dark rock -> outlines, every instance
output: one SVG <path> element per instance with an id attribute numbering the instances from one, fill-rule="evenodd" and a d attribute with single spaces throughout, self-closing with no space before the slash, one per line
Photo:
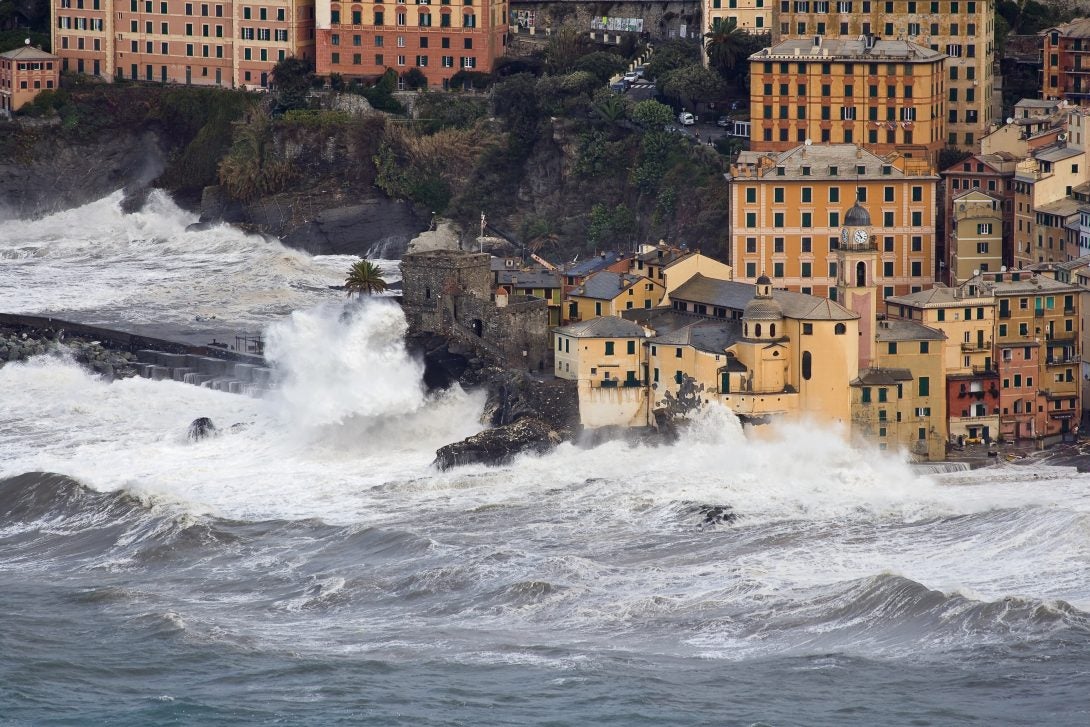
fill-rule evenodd
<path id="1" fill-rule="evenodd" d="M 191 441 L 198 441 L 205 438 L 217 435 L 218 431 L 210 418 L 204 417 L 200 417 L 192 422 L 189 426 L 187 433 L 187 439 Z"/>
<path id="2" fill-rule="evenodd" d="M 210 226 L 218 222 L 239 223 L 248 221 L 243 205 L 239 202 L 231 199 L 225 188 L 219 185 L 203 187 L 200 205 L 200 217 L 199 222 Z"/>
<path id="3" fill-rule="evenodd" d="M 516 422 L 487 430 L 459 442 L 447 445 L 438 450 L 435 464 L 442 470 L 469 464 L 481 464 L 496 465 L 508 462 L 518 455 L 525 453 L 544 453 L 552 449 L 562 440 L 562 436 L 542 420 L 534 417 L 523 417 Z"/>
<path id="4" fill-rule="evenodd" d="M 215 225 L 211 222 L 202 222 L 190 223 L 185 229 L 186 232 L 198 232 L 210 229 Z"/>
<path id="5" fill-rule="evenodd" d="M 427 221 L 416 217 L 410 203 L 375 197 L 350 206 L 320 209 L 314 217 L 295 225 L 292 207 L 285 208 L 275 200 L 262 201 L 248 208 L 249 221 L 265 230 L 281 236 L 284 244 L 315 254 L 352 254 L 373 259 L 380 258 L 393 259 L 400 258 L 411 239 L 427 228 Z"/>
<path id="6" fill-rule="evenodd" d="M 729 505 L 702 505 L 699 509 L 700 514 L 703 515 L 702 525 L 705 526 L 709 525 L 732 524 L 738 519 L 738 516 Z"/>

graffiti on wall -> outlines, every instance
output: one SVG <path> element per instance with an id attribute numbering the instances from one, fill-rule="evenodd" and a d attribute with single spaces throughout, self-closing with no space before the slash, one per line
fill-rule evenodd
<path id="1" fill-rule="evenodd" d="M 601 16 L 592 18 L 590 24 L 592 30 L 616 32 L 643 32 L 644 26 L 644 20 L 641 18 L 618 18 Z"/>

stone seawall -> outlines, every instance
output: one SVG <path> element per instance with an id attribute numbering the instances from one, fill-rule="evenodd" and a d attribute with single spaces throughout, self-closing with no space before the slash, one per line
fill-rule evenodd
<path id="1" fill-rule="evenodd" d="M 198 346 L 48 317 L 0 313 L 0 365 L 55 351 L 67 351 L 79 363 L 111 380 L 136 376 L 157 380 L 172 380 L 231 393 L 258 395 L 272 387 L 273 371 L 261 356 L 222 349 L 215 346 Z"/>

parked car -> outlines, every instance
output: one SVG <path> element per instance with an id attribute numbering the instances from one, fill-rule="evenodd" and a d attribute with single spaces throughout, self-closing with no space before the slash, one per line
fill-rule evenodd
<path id="1" fill-rule="evenodd" d="M 622 79 L 614 82 L 610 84 L 610 90 L 620 93 L 624 93 L 629 89 L 630 83 L 626 80 Z"/>
<path id="2" fill-rule="evenodd" d="M 698 118 L 693 114 L 689 112 L 681 112 L 678 116 L 678 122 L 684 126 L 690 126 L 695 124 Z"/>
<path id="3" fill-rule="evenodd" d="M 634 70 L 628 72 L 623 75 L 623 80 L 629 83 L 634 83 L 640 79 L 641 75 Z"/>
<path id="4" fill-rule="evenodd" d="M 717 126 L 725 128 L 732 125 L 732 120 L 727 116 L 720 116 L 716 121 Z"/>

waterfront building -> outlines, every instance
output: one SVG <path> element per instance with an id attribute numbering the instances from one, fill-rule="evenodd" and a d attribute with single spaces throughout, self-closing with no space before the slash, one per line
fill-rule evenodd
<path id="1" fill-rule="evenodd" d="M 972 277 L 978 273 L 1000 270 L 1003 266 L 1004 200 L 974 188 L 956 195 L 952 201 L 951 233 L 948 238 L 949 262 L 947 271 L 950 282 L 955 285 Z"/>
<path id="2" fill-rule="evenodd" d="M 603 316 L 557 328 L 553 331 L 555 375 L 559 378 L 577 381 L 581 424 L 589 428 L 608 426 L 640 427 L 650 425 L 650 409 L 647 405 L 647 349 L 644 345 L 648 332 L 640 325 L 616 316 Z"/>
<path id="3" fill-rule="evenodd" d="M 945 143 L 944 53 L 901 40 L 847 39 L 827 39 L 817 34 L 811 38 L 785 40 L 750 56 L 751 131 L 750 148 L 755 151 L 786 151 L 809 140 L 814 143 L 858 144 L 881 156 L 896 151 L 908 157 L 924 158 L 933 164 Z"/>
<path id="4" fill-rule="evenodd" d="M 807 294 L 835 297 L 838 275 L 836 251 L 845 227 L 845 215 L 858 200 L 874 211 L 876 225 L 865 232 L 876 245 L 878 268 L 871 271 L 882 297 L 921 290 L 932 285 L 935 272 L 936 195 L 938 178 L 925 160 L 893 155 L 884 159 L 853 144 L 804 144 L 782 153 L 742 152 L 728 174 L 730 258 L 735 278 L 750 281 L 765 273 L 780 287 Z"/>
<path id="5" fill-rule="evenodd" d="M 645 276 L 602 270 L 586 278 L 583 283 L 571 289 L 566 297 L 568 307 L 567 319 L 573 322 L 585 321 L 600 316 L 619 316 L 623 312 L 634 308 L 649 309 L 659 304 L 665 293 L 665 288 L 662 283 Z"/>
<path id="6" fill-rule="evenodd" d="M 635 275 L 643 275 L 662 284 L 665 290 L 661 304 L 669 304 L 669 294 L 698 273 L 708 278 L 727 280 L 733 280 L 733 270 L 729 265 L 698 252 L 691 252 L 685 249 L 670 247 L 660 242 L 658 246 L 644 245 L 640 252 L 632 258 L 628 273 Z"/>
<path id="7" fill-rule="evenodd" d="M 547 302 L 549 313 L 549 326 L 560 326 L 563 300 L 561 276 L 556 272 L 542 268 L 522 269 L 515 267 L 505 267 L 498 270 L 493 269 L 494 283 L 498 288 L 503 287 L 512 295 L 530 296 L 543 299 Z"/>
<path id="8" fill-rule="evenodd" d="M 702 35 L 732 24 L 745 32 L 756 35 L 771 34 L 771 8 L 774 0 L 703 0 L 703 19 L 704 25 Z"/>
<path id="9" fill-rule="evenodd" d="M 1079 106 L 1090 106 L 1090 19 L 1085 17 L 1039 32 L 1042 46 L 1041 96 L 1047 100 L 1062 99 Z"/>
<path id="10" fill-rule="evenodd" d="M 60 59 L 54 55 L 35 47 L 25 46 L 0 54 L 0 114 L 16 111 L 34 99 L 41 91 L 59 88 Z"/>
<path id="11" fill-rule="evenodd" d="M 289 57 L 314 59 L 314 0 L 222 0 L 216 3 L 191 0 L 52 0 L 52 47 L 62 60 L 63 71 L 106 78 L 169 83 L 256 89 L 268 87 L 274 64 Z"/>
<path id="12" fill-rule="evenodd" d="M 449 88 L 450 78 L 460 71 L 490 73 L 496 60 L 505 53 L 509 18 L 508 0 L 460 0 L 456 6 L 448 0 L 419 0 L 410 4 L 385 2 L 378 0 L 363 2 L 344 2 L 317 0 L 317 73 L 324 76 L 337 74 L 347 79 L 374 79 L 391 68 L 402 78 L 411 69 L 418 69 L 431 88 Z"/>
<path id="13" fill-rule="evenodd" d="M 792 39 L 834 38 L 855 40 L 860 37 L 875 37 L 917 44 L 937 53 L 945 54 L 945 144 L 972 151 L 992 124 L 995 104 L 994 74 L 995 50 L 993 45 L 995 3 L 991 0 L 780 0 L 772 4 L 773 44 Z"/>
<path id="14" fill-rule="evenodd" d="M 945 458 L 948 437 L 943 364 L 943 343 L 946 337 L 942 332 L 917 322 L 905 320 L 878 320 L 874 336 L 875 354 L 873 365 L 861 370 L 858 377 L 851 382 L 853 432 L 877 443 L 880 449 L 905 449 L 918 459 L 941 460 Z"/>

